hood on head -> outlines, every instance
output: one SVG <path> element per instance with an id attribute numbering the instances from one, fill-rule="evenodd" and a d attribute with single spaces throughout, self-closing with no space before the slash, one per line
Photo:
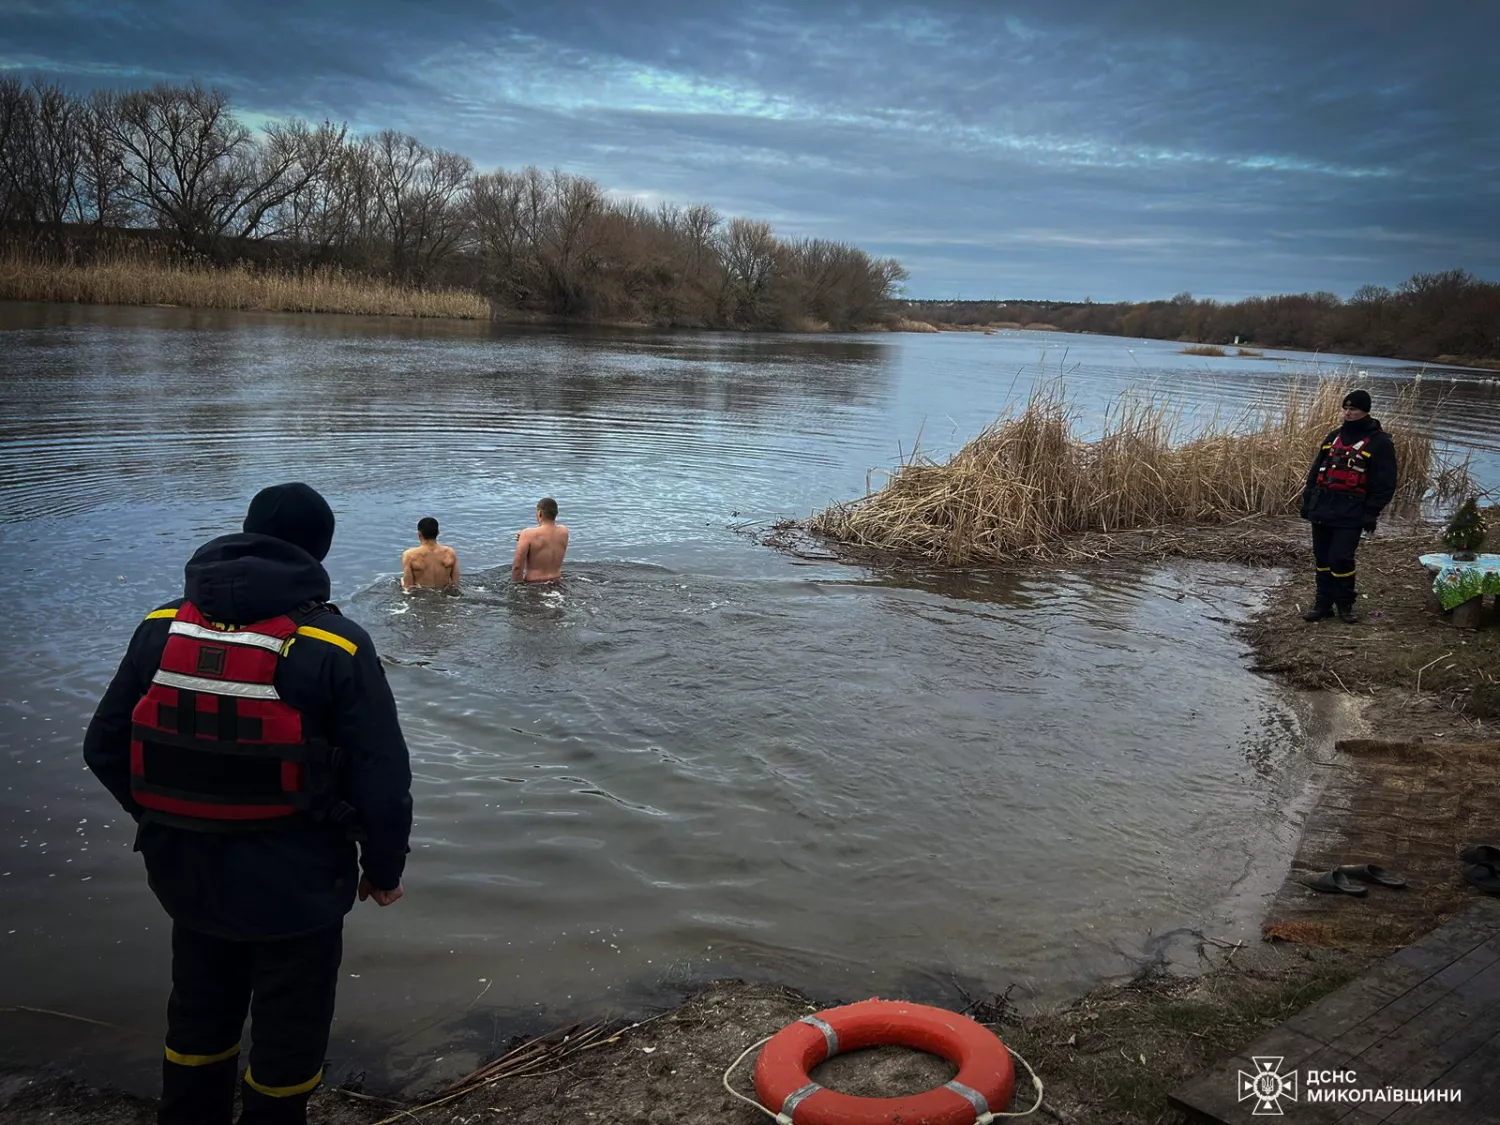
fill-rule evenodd
<path id="1" fill-rule="evenodd" d="M 306 551 L 282 539 L 254 533 L 236 533 L 213 539 L 199 548 L 185 566 L 184 595 L 208 617 L 225 624 L 247 625 L 289 612 L 305 602 L 328 600 L 331 585 L 324 567 Z"/>
<path id="2" fill-rule="evenodd" d="M 265 487 L 252 500 L 242 526 L 243 532 L 272 536 L 294 544 L 319 561 L 326 557 L 333 538 L 336 521 L 333 513 L 323 496 L 310 486 L 299 481 Z"/>

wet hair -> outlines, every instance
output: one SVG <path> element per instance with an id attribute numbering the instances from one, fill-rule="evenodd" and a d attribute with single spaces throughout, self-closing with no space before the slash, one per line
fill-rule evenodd
<path id="1" fill-rule="evenodd" d="M 439 533 L 439 523 L 434 517 L 428 516 L 419 520 L 417 526 L 418 535 L 425 539 L 435 540 Z"/>
<path id="2" fill-rule="evenodd" d="M 548 519 L 556 520 L 558 513 L 558 505 L 555 499 L 548 497 L 544 497 L 538 502 L 537 507 L 538 512 Z"/>

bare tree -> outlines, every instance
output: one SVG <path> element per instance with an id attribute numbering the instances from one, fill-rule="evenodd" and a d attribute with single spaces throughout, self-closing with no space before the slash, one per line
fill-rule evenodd
<path id="1" fill-rule="evenodd" d="M 733 218 L 721 236 L 719 248 L 725 271 L 724 301 L 728 304 L 721 311 L 731 323 L 761 325 L 771 314 L 772 283 L 776 277 L 781 248 L 772 234 L 768 223 L 740 218 Z"/>
<path id="2" fill-rule="evenodd" d="M 535 214 L 529 203 L 535 199 L 530 189 L 538 174 L 535 168 L 516 174 L 502 170 L 473 177 L 469 185 L 467 205 L 470 227 L 476 250 L 481 259 L 486 287 L 505 304 L 520 306 L 528 297 L 535 273 Z"/>
<path id="3" fill-rule="evenodd" d="M 222 90 L 162 85 L 121 96 L 113 122 L 113 135 L 125 156 L 126 195 L 149 215 L 159 227 L 172 232 L 185 250 L 207 254 L 216 251 L 218 240 L 227 235 L 251 238 L 263 236 L 263 219 L 320 173 L 328 148 L 318 148 L 323 138 L 296 121 L 267 127 L 262 145 L 233 115 Z"/>
<path id="4" fill-rule="evenodd" d="M 225 221 L 219 232 L 250 238 L 268 239 L 282 237 L 288 233 L 285 203 L 324 178 L 327 169 L 342 151 L 347 131 L 346 127 L 325 121 L 315 128 L 297 119 L 269 125 L 264 129 L 264 140 L 256 146 L 240 209 L 225 214 Z"/>
<path id="5" fill-rule="evenodd" d="M 682 215 L 681 229 L 689 245 L 693 248 L 694 255 L 691 266 L 695 274 L 701 272 L 713 257 L 713 241 L 722 221 L 718 212 L 710 206 L 700 204 L 689 207 Z"/>
<path id="6" fill-rule="evenodd" d="M 317 260 L 334 259 L 358 269 L 374 270 L 388 262 L 376 164 L 376 145 L 369 138 L 354 142 L 345 141 L 333 155 L 324 175 L 312 181 L 295 198 L 301 201 L 300 212 L 303 229 L 303 251 Z"/>
<path id="7" fill-rule="evenodd" d="M 82 106 L 63 88 L 55 84 L 35 81 L 30 89 L 32 104 L 29 171 L 32 198 L 37 222 L 54 248 L 60 250 L 66 242 L 66 226 L 79 217 L 78 184 L 81 162 L 79 127 Z"/>
<path id="8" fill-rule="evenodd" d="M 390 249 L 389 269 L 396 277 L 406 277 L 410 266 L 412 234 L 410 229 L 411 217 L 405 205 L 411 194 L 420 167 L 428 158 L 429 150 L 414 137 L 394 130 L 384 130 L 374 138 L 372 150 L 375 179 L 375 200 Z"/>
<path id="9" fill-rule="evenodd" d="M 30 194 L 29 172 L 33 109 L 32 93 L 17 78 L 2 78 L 0 82 L 0 235 L 16 224 L 30 224 L 35 214 L 35 207 Z"/>
<path id="10" fill-rule="evenodd" d="M 593 181 L 554 170 L 546 182 L 547 206 L 538 241 L 542 281 L 557 309 L 567 314 L 578 314 L 586 309 L 585 292 L 602 231 L 599 222 L 607 209 L 600 186 Z"/>
<path id="11" fill-rule="evenodd" d="M 78 123 L 80 155 L 78 186 L 80 221 L 93 223 L 96 244 L 108 229 L 126 226 L 132 218 L 132 206 L 126 196 L 127 180 L 124 149 L 119 142 L 117 128 L 118 98 L 109 91 L 98 90 L 93 92 L 81 109 Z"/>
<path id="12" fill-rule="evenodd" d="M 467 233 L 464 197 L 474 166 L 468 158 L 445 150 L 430 150 L 426 161 L 420 167 L 402 208 L 409 213 L 412 237 L 411 256 L 411 279 L 419 284 L 426 282 L 437 268 L 453 254 Z"/>

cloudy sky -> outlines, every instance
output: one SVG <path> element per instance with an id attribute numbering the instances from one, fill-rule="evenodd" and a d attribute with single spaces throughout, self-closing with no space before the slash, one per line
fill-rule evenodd
<path id="1" fill-rule="evenodd" d="M 0 0 L 0 70 L 85 88 L 199 80 L 225 88 L 248 114 L 329 118 L 365 131 L 392 126 L 472 157 L 482 169 L 535 164 L 592 176 L 620 195 L 713 204 L 725 212 L 769 219 L 781 233 L 846 239 L 907 264 L 911 296 L 1136 299 L 1190 291 L 1203 297 L 1323 289 L 1346 295 L 1363 282 L 1395 285 L 1415 271 L 1462 267 L 1500 279 L 1500 3 L 1495 0 L 818 0 L 763 5 L 753 0 L 265 0 L 237 3 L 220 0 Z"/>

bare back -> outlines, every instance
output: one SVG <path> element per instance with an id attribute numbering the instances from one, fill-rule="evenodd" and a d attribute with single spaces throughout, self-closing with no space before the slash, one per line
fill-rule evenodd
<path id="1" fill-rule="evenodd" d="M 456 553 L 453 549 L 435 541 L 405 550 L 402 557 L 402 582 L 404 590 L 416 587 L 433 588 L 443 588 L 459 585 L 459 568 Z"/>
<path id="2" fill-rule="evenodd" d="M 537 582 L 554 580 L 560 577 L 569 539 L 569 529 L 565 526 L 552 521 L 522 530 L 518 535 L 518 542 L 512 568 L 512 576 L 515 581 Z"/>

